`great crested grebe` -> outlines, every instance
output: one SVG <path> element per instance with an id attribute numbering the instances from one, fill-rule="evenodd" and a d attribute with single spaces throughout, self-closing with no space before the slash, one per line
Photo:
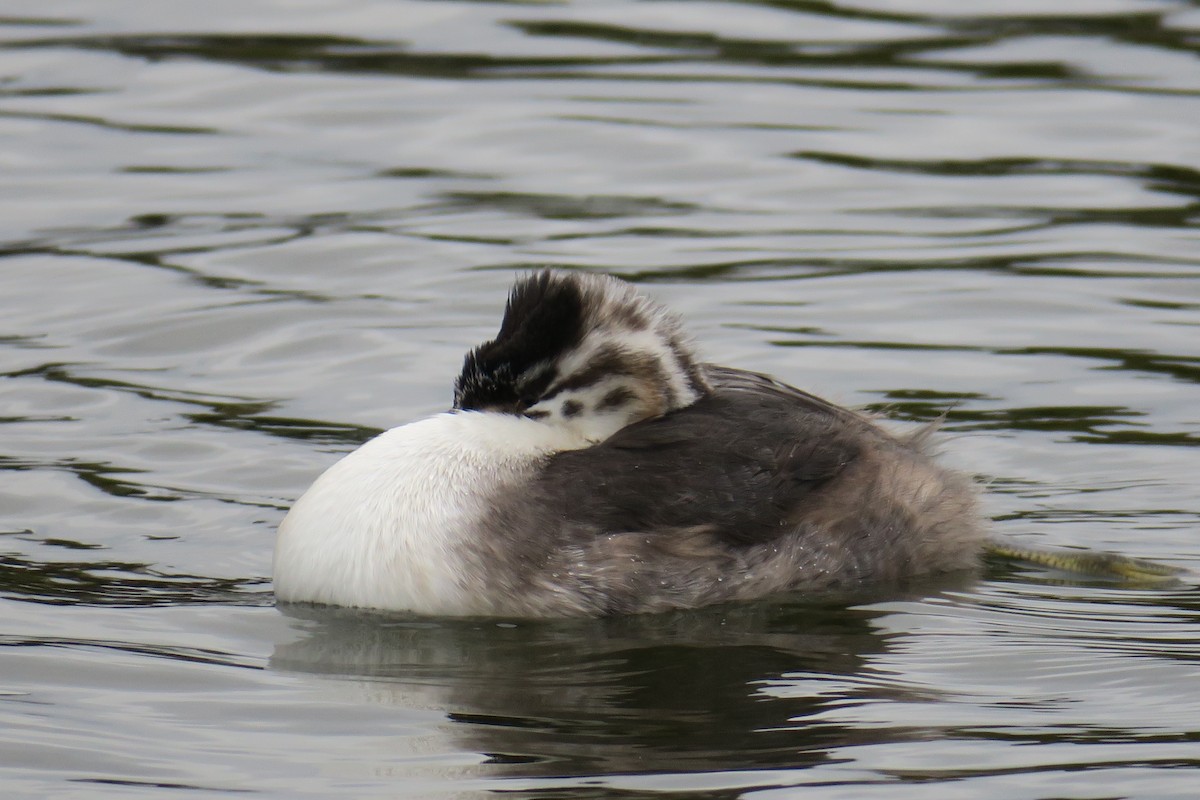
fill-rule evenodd
<path id="1" fill-rule="evenodd" d="M 971 481 L 934 463 L 925 448 L 925 436 L 894 437 L 866 417 L 756 373 L 699 362 L 675 315 L 618 279 L 593 274 L 542 272 L 516 281 L 497 338 L 471 350 L 456 381 L 453 410 L 386 431 L 330 467 L 295 504 L 279 528 L 273 569 L 277 600 L 413 612 L 427 615 L 541 617 L 649 612 L 755 598 L 786 590 L 817 591 L 975 567 L 983 550 L 984 530 Z"/>

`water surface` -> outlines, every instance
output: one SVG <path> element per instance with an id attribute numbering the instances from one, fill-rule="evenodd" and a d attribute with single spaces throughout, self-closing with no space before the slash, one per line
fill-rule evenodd
<path id="1" fill-rule="evenodd" d="M 1045 798 L 1193 798 L 1200 775 L 1200 214 L 1200 9 L 1194 3 L 1105 0 L 1022 2 L 386 2 L 38 3 L 9 0 L 0 21 L 0 768 L 5 797 L 462 797 Z M 379 430 L 445 408 L 463 351 L 494 332 L 507 286 L 518 271 L 541 265 L 618 273 L 681 311 L 708 359 L 775 374 L 840 402 L 879 409 L 902 427 L 946 415 L 945 459 L 980 478 L 997 534 L 1030 545 L 1105 549 L 1164 561 L 1189 570 L 1178 586 L 1131 586 L 994 563 L 985 574 L 851 598 L 792 598 L 686 614 L 586 622 L 409 621 L 330 611 L 288 616 L 273 607 L 269 578 L 274 526 L 320 470 Z"/>

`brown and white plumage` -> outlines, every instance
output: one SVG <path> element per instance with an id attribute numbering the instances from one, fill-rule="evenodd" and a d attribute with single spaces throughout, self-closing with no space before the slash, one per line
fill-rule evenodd
<path id="1" fill-rule="evenodd" d="M 863 416 L 761 375 L 699 362 L 675 315 L 617 279 L 585 274 L 545 272 L 517 281 L 497 337 L 470 352 L 455 386 L 455 410 L 386 432 L 330 469 L 297 503 L 281 527 L 276 554 L 276 593 L 280 599 L 453 615 L 551 616 L 647 612 L 753 598 L 780 591 L 823 590 L 974 566 L 984 535 L 969 480 L 936 465 L 918 442 L 894 437 Z"/>

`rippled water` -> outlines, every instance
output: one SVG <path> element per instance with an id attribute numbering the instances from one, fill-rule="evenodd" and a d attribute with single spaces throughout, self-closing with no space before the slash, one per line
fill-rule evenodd
<path id="1" fill-rule="evenodd" d="M 1194 798 L 1200 773 L 1200 6 L 1147 0 L 931 0 L 518 3 L 222 0 L 197 4 L 7 0 L 0 23 L 0 758 L 4 797 L 480 797 L 1002 798 Z M 272 607 L 269 577 L 274 526 L 319 470 L 378 430 L 445 407 L 462 351 L 492 333 L 513 271 L 536 265 L 607 270 L 637 281 L 682 312 L 710 359 L 765 371 L 843 402 L 881 408 L 902 424 L 947 413 L 947 459 L 981 477 L 997 532 L 1027 544 L 1099 548 L 1167 561 L 1190 570 L 1180 585 L 1142 588 L 994 564 L 981 579 L 912 587 L 906 595 L 769 603 L 689 614 L 575 623 L 405 622 L 334 611 L 289 618 Z"/>

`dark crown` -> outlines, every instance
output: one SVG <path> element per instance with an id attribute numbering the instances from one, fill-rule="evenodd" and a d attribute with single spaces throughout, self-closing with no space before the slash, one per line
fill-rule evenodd
<path id="1" fill-rule="evenodd" d="M 535 402 L 538 394 L 554 377 L 553 370 L 545 370 L 541 381 L 533 371 L 539 364 L 547 364 L 563 353 L 578 345 L 583 334 L 584 298 L 578 282 L 573 276 L 543 271 L 517 281 L 509 296 L 500 330 L 496 337 L 467 353 L 462 371 L 455 383 L 454 408 L 465 410 L 495 408 L 516 411 Z"/>

